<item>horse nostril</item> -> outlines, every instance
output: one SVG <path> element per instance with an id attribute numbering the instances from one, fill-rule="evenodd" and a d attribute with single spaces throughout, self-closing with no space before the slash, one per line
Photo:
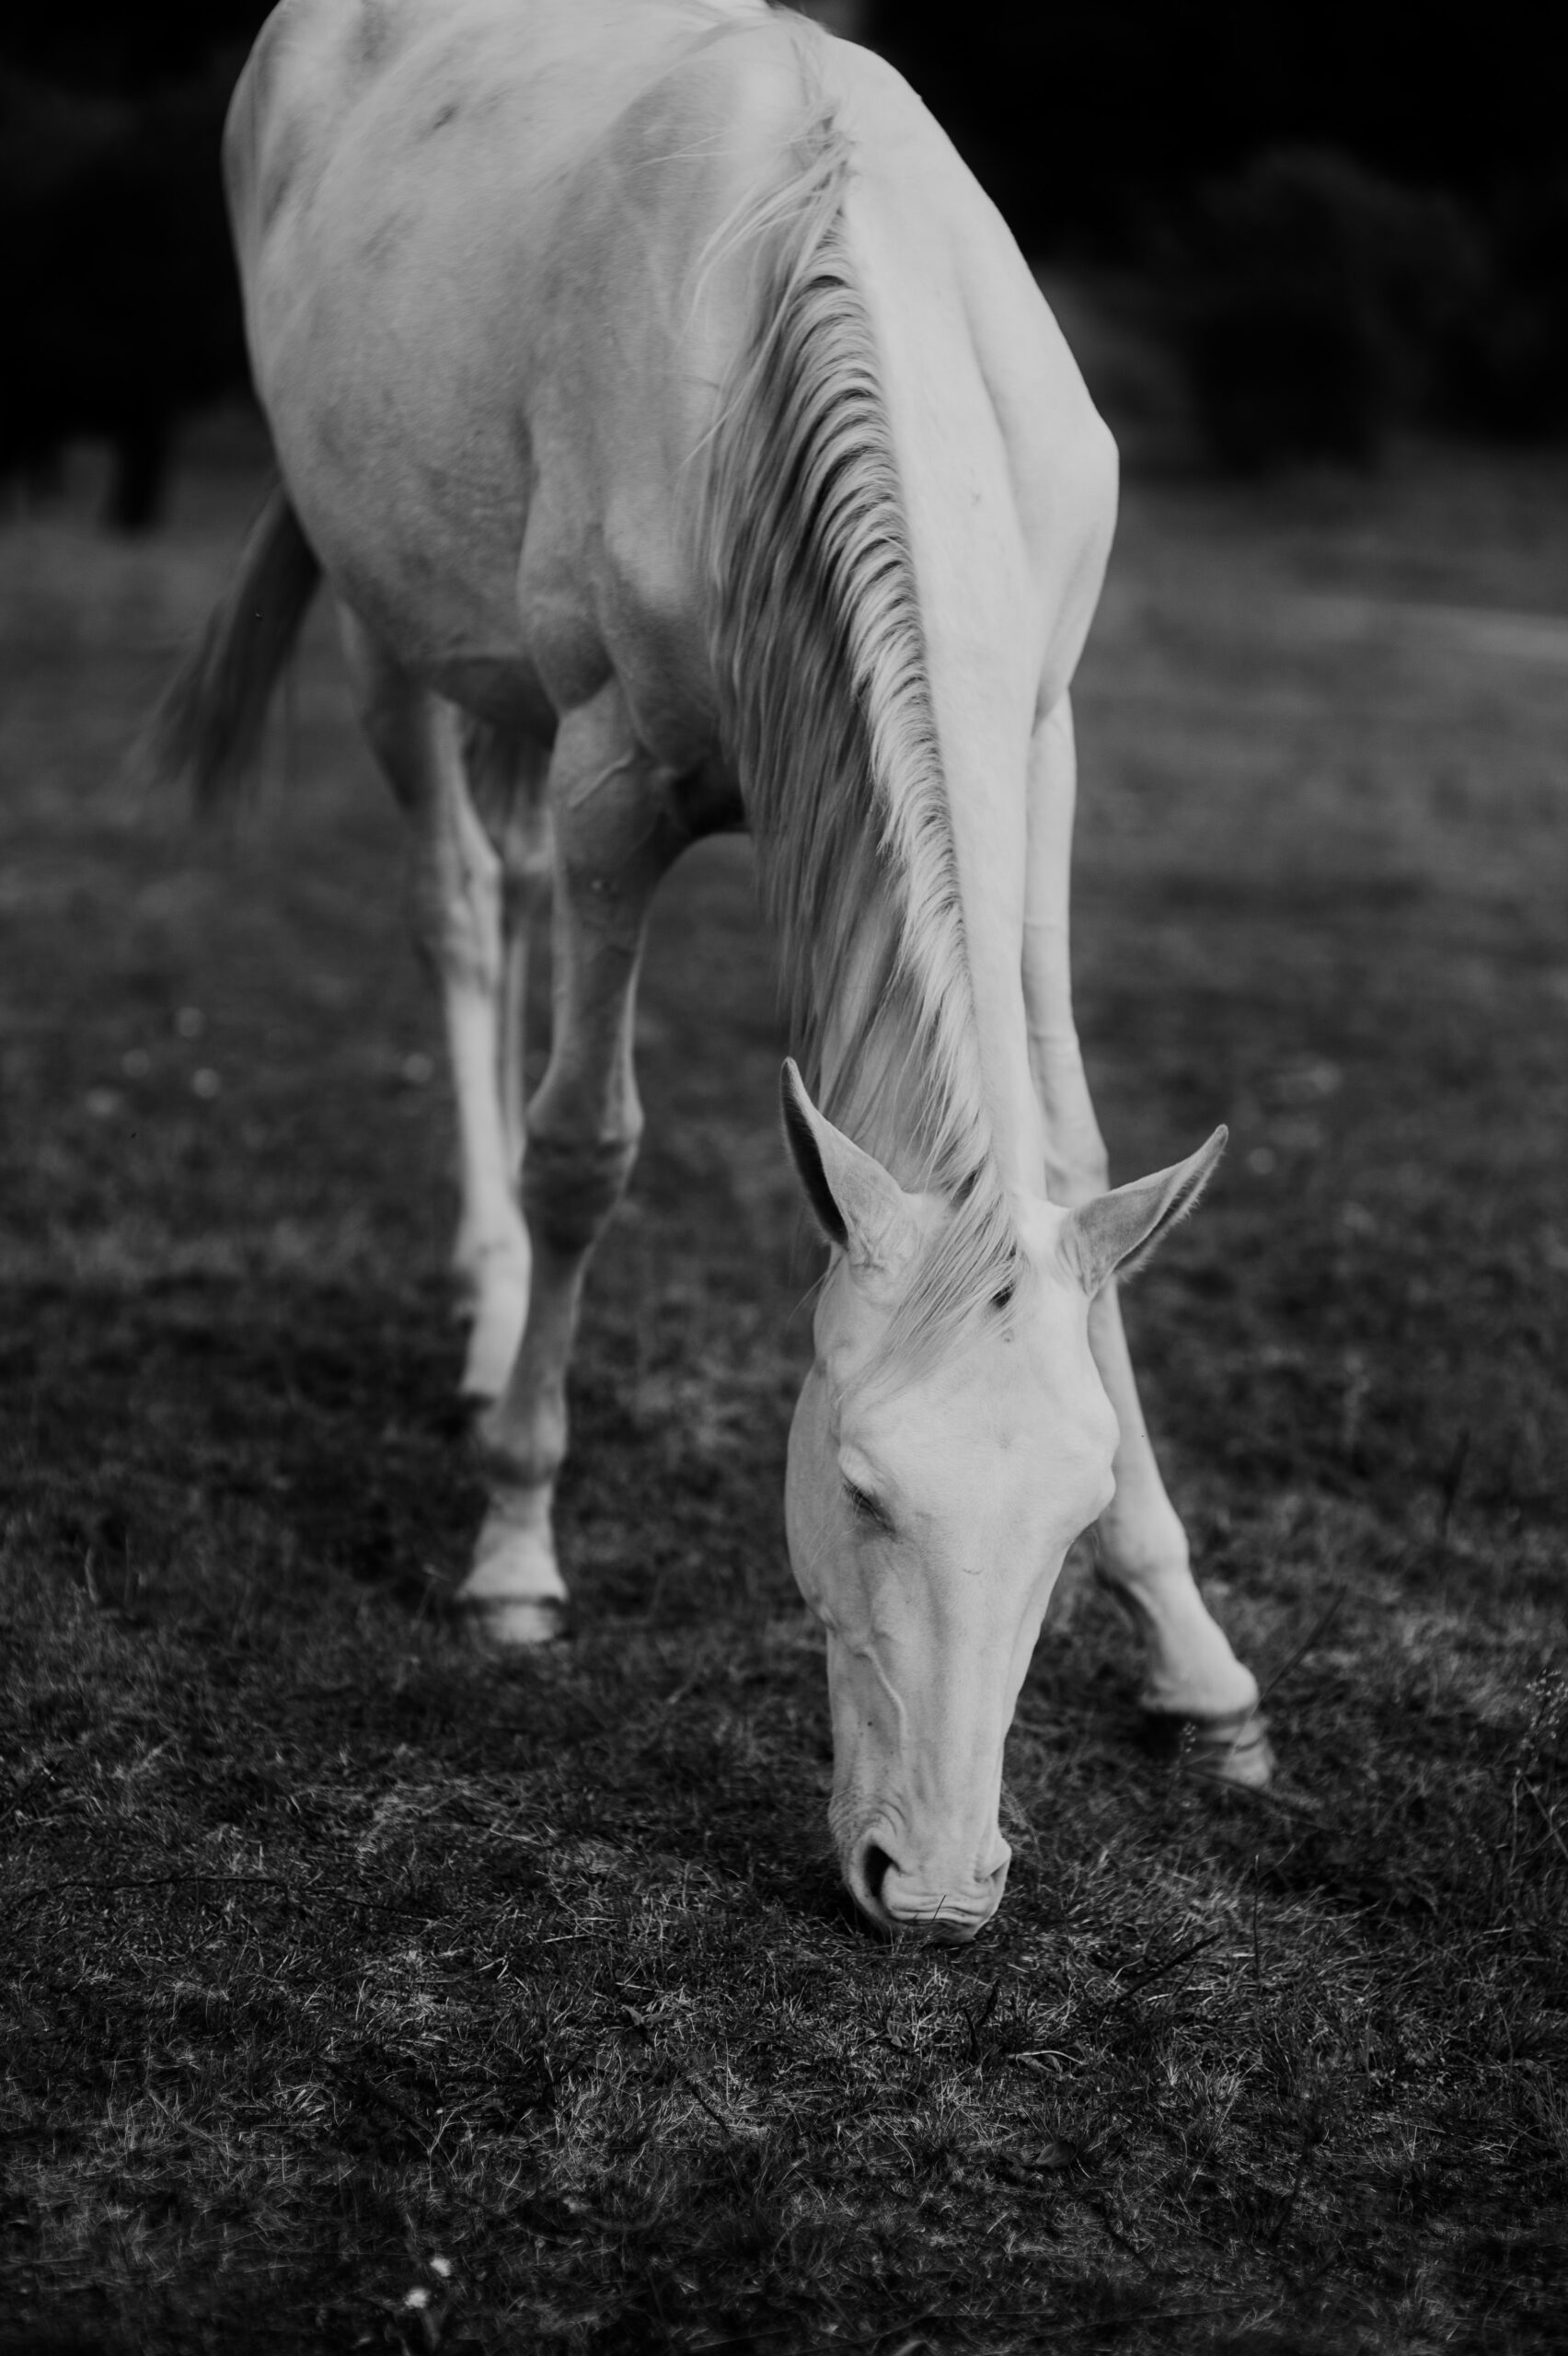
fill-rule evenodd
<path id="1" fill-rule="evenodd" d="M 860 1912 L 884 1932 L 892 1927 L 883 1899 L 883 1886 L 890 1873 L 897 1874 L 894 1859 L 871 1839 L 866 1836 L 846 1859 L 845 1875 L 849 1890 Z"/>
<path id="2" fill-rule="evenodd" d="M 864 1885 L 868 1894 L 873 1902 L 880 1904 L 883 1882 L 894 1863 L 887 1853 L 872 1842 L 868 1844 L 862 1855 L 861 1871 Z"/>

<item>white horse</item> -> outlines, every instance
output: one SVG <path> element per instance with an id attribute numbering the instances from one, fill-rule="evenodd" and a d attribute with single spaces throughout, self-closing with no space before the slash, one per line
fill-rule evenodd
<path id="1" fill-rule="evenodd" d="M 836 1766 L 830 1819 L 847 1886 L 877 1923 L 971 1936 L 998 1904 L 1009 1855 L 997 1821 L 1005 1736 L 1053 1586 L 1072 1541 L 1094 1524 L 1101 1571 L 1147 1640 L 1146 1708 L 1188 1725 L 1213 1773 L 1256 1784 L 1270 1772 L 1255 1684 L 1205 1608 L 1144 1427 L 1113 1278 L 1193 1203 L 1223 1145 L 1111 1193 L 1069 1008 L 1066 898 L 1076 770 L 1068 689 L 1099 592 L 1115 508 L 1115 449 L 1004 225 L 905 83 L 880 61 L 756 0 L 285 0 L 265 28 L 235 97 L 225 156 L 255 373 L 283 476 L 232 589 L 166 706 L 164 752 L 215 789 L 242 766 L 318 571 L 334 590 L 364 727 L 416 832 L 423 936 L 441 976 L 462 1137 L 460 1263 L 475 1301 L 466 1388 L 480 1399 L 490 1503 L 459 1601 L 502 1645 L 551 1635 L 563 1602 L 550 1506 L 567 1440 L 564 1381 L 587 1253 L 626 1183 L 641 1126 L 632 1067 L 632 996 L 651 895 L 683 847 L 709 829 L 750 825 L 804 1069 L 785 1066 L 784 1134 L 831 1256 L 790 1444 L 785 1515 L 794 1575 L 826 1630 Z M 526 923 L 554 907 L 554 1037 L 548 1072 L 524 1112 L 519 1028 Z"/>

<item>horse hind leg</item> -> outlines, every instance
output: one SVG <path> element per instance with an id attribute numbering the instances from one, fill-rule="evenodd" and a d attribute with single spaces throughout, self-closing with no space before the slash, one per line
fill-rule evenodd
<path id="1" fill-rule="evenodd" d="M 522 1345 L 503 1395 L 479 1429 L 490 1496 L 473 1565 L 457 1597 L 478 1632 L 499 1646 L 520 1646 L 558 1634 L 565 1600 L 553 1532 L 553 1489 L 567 1447 L 566 1377 L 587 1260 L 631 1172 L 642 1126 L 632 1056 L 634 995 L 647 916 L 655 887 L 686 838 L 660 811 L 656 779 L 630 733 L 617 689 L 613 686 L 563 722 L 552 757 L 549 787 L 555 907 L 554 1033 L 548 1068 L 528 1108 L 523 1194 L 534 1250 L 533 1284 Z"/>
<path id="2" fill-rule="evenodd" d="M 454 1259 L 463 1306 L 471 1322 L 462 1384 L 463 1396 L 478 1403 L 499 1397 L 517 1349 L 526 1313 L 530 1269 L 528 1236 L 516 1198 L 513 1159 L 502 1104 L 502 992 L 506 962 L 503 863 L 475 812 L 464 766 L 458 717 L 453 707 L 409 676 L 366 628 L 345 608 L 342 618 L 344 643 L 364 731 L 410 825 L 413 845 L 413 906 L 416 938 L 438 977 L 457 1116 L 461 1210 Z"/>

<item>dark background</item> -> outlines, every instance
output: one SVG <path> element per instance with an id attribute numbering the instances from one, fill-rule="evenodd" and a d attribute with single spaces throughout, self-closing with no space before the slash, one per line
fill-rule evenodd
<path id="1" fill-rule="evenodd" d="M 1142 206 L 1180 201 L 1205 178 L 1232 170 L 1262 149 L 1288 141 L 1331 145 L 1401 181 L 1448 188 L 1484 202 L 1517 178 L 1562 168 L 1562 78 L 1548 67 L 1539 10 L 1517 1 L 1483 9 L 1438 0 L 1416 11 L 1404 0 L 1315 0 L 1312 6 L 1225 5 L 1225 0 L 1032 0 L 955 9 L 949 0 L 870 0 L 858 11 L 863 35 L 907 73 L 1009 212 L 1023 242 L 1047 246 L 1065 237 L 1124 237 Z M 221 68 L 231 74 L 268 11 L 258 0 L 176 0 L 129 11 L 116 0 L 72 0 L 63 6 L 17 12 L 0 41 L 3 68 L 99 99 L 139 100 Z"/>
<path id="2" fill-rule="evenodd" d="M 1031 248 L 1080 238 L 1125 247 L 1147 232 L 1149 214 L 1183 205 L 1205 181 L 1234 172 L 1261 152 L 1287 144 L 1333 148 L 1403 185 L 1447 189 L 1484 206 L 1523 175 L 1548 175 L 1562 165 L 1562 86 L 1545 67 L 1530 9 L 1516 5 L 1484 10 L 1443 4 L 1417 9 L 1389 0 L 1313 0 L 1312 6 L 1225 5 L 1225 0 L 1092 0 L 1092 5 L 1020 5 L 958 12 L 942 0 L 884 0 L 872 12 L 872 35 L 934 107 Z"/>
<path id="3" fill-rule="evenodd" d="M 1324 456 L 1368 465 L 1403 422 L 1516 439 L 1558 438 L 1568 421 L 1568 178 L 1561 152 L 1562 89 L 1522 0 L 1486 8 L 1343 0 L 1265 8 L 1215 0 L 1078 0 L 953 9 L 947 0 L 816 0 L 813 12 L 872 41 L 903 69 L 950 130 L 1033 258 L 1060 268 L 1128 273 L 1147 294 L 1141 326 L 1164 342 L 1190 384 L 1200 456 L 1242 472 Z M 71 436 L 106 437 L 118 454 L 110 506 L 122 525 L 154 520 L 177 422 L 244 381 L 244 362 L 217 179 L 216 149 L 226 95 L 265 10 L 259 0 L 174 0 L 135 11 L 107 0 L 70 0 L 60 7 L 15 13 L 0 41 L 0 256 L 18 350 L 0 396 L 0 471 L 39 489 Z"/>

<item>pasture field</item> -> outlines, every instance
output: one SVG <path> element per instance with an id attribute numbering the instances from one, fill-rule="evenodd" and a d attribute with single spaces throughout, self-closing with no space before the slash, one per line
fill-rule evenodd
<path id="1" fill-rule="evenodd" d="M 1568 470 L 1412 450 L 1378 483 L 1313 481 L 1247 498 L 1178 479 L 1135 482 L 1077 701 L 1084 781 L 1076 902 L 1080 1023 L 1118 1175 L 1168 1163 L 1226 1118 L 1233 1144 L 1207 1202 L 1128 1296 L 1151 1418 L 1212 1599 L 1262 1678 L 1283 1770 L 1269 1799 L 1221 1798 L 1140 1744 L 1130 1642 L 1083 1561 L 1070 1565 L 1020 1706 L 1003 1811 L 1017 1857 L 1001 1916 L 969 1950 L 879 1946 L 850 1921 L 825 1850 L 828 1724 L 820 1644 L 788 1576 L 778 1498 L 813 1262 L 776 1130 L 779 1037 L 743 844 L 705 849 L 663 900 L 640 1022 L 650 1136 L 630 1199 L 596 1263 L 578 1368 L 562 1543 L 580 1612 L 570 1642 L 504 1668 L 470 1653 L 441 1612 L 478 1514 L 444 1266 L 454 1200 L 433 1007 L 407 944 L 397 823 L 349 724 L 326 616 L 316 618 L 259 809 L 221 839 L 116 778 L 133 725 L 219 582 L 258 486 L 242 434 L 202 442 L 163 537 L 107 545 L 75 508 L 1 534 L 0 1710 L 4 1710 L 2 2351 L 698 2350 L 1394 2350 L 1561 2349 L 1568 2333 Z"/>

